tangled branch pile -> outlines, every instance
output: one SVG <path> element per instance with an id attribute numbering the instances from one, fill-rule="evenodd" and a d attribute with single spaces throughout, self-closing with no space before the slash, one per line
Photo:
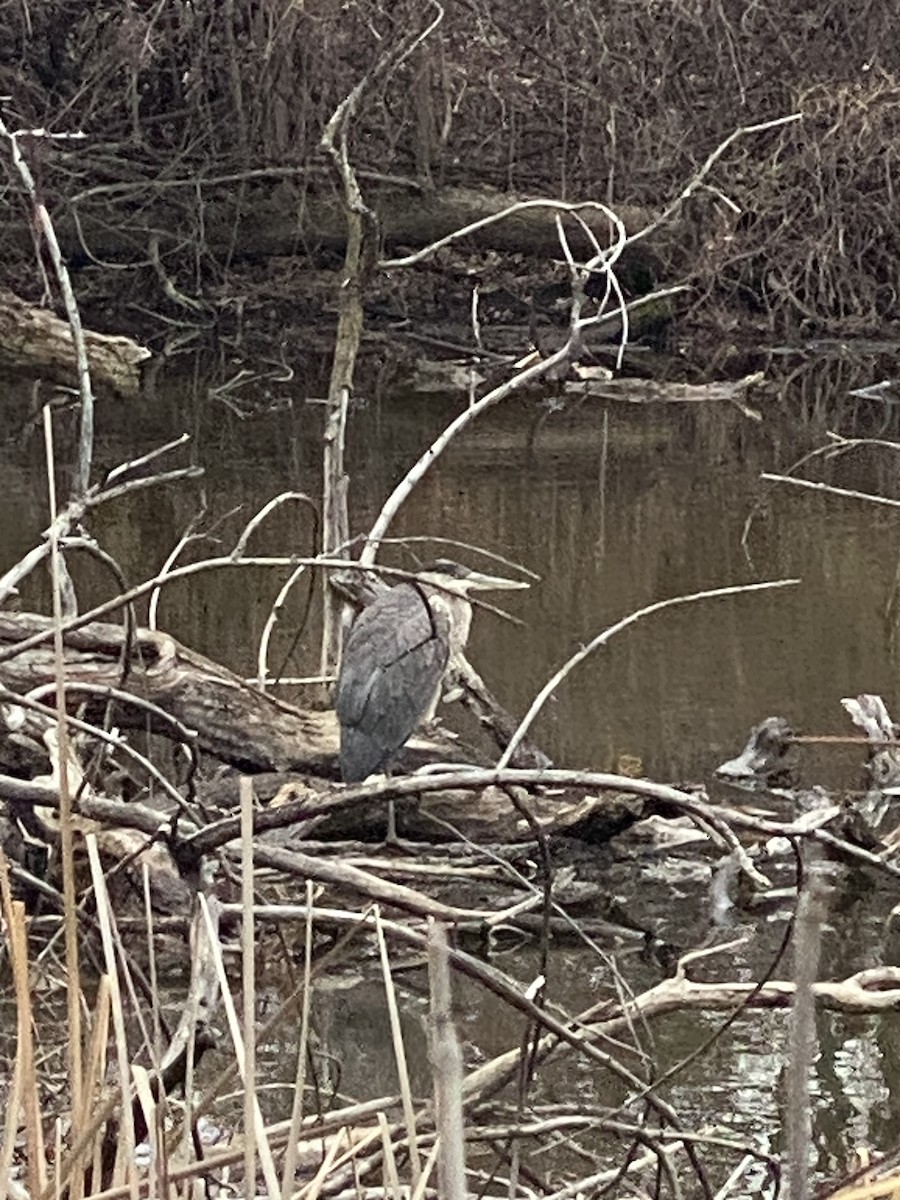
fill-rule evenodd
<path id="1" fill-rule="evenodd" d="M 897 234 L 891 217 L 896 180 L 899 50 L 891 5 L 757 1 L 638 0 L 599 9 L 589 0 L 527 0 L 521 4 L 449 0 L 443 22 L 381 90 L 370 91 L 352 133 L 357 167 L 414 191 L 464 184 L 659 209 L 734 128 L 800 109 L 806 120 L 732 149 L 693 208 L 691 226 L 661 250 L 661 273 L 691 279 L 709 299 L 766 313 L 778 329 L 798 326 L 856 332 L 894 319 Z M 83 259 L 112 257 L 154 280 L 158 271 L 208 293 L 241 257 L 314 248 L 335 235 L 315 201 L 331 187 L 318 141 L 328 116 L 369 69 L 380 48 L 423 17 L 419 3 L 263 0 L 259 3 L 84 5 L 74 0 L 53 0 L 36 7 L 8 1 L 0 5 L 0 93 L 11 95 L 10 118 L 21 126 L 88 132 L 91 152 L 71 141 L 40 148 L 42 185 L 60 212 L 68 210 L 68 246 Z M 4 228 L 0 253 L 9 259 L 22 251 L 19 198 L 6 193 Z"/>

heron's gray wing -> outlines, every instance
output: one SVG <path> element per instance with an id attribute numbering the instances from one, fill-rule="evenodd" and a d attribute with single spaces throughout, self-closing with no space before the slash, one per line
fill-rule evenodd
<path id="1" fill-rule="evenodd" d="M 426 712 L 440 684 L 449 655 L 449 623 L 443 611 L 434 612 L 419 588 L 408 583 L 387 590 L 360 614 L 347 636 L 336 693 L 336 709 L 342 727 L 341 762 L 343 778 L 355 781 L 385 767 L 392 756 L 401 748 Z"/>

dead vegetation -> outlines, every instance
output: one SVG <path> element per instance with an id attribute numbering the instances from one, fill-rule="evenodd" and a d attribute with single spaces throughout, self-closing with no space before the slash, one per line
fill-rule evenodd
<path id="1" fill-rule="evenodd" d="M 456 680 L 490 737 L 471 751 L 443 733 L 418 740 L 405 763 L 429 768 L 348 788 L 335 782 L 337 731 L 332 713 L 286 700 L 268 657 L 269 636 L 292 590 L 315 568 L 326 578 L 319 696 L 334 674 L 347 597 L 379 584 L 375 565 L 397 512 L 454 437 L 519 389 L 570 366 L 586 334 L 615 310 L 625 343 L 630 312 L 616 271 L 632 233 L 611 206 L 590 202 L 612 233 L 602 240 L 575 205 L 545 200 L 571 291 L 565 342 L 503 365 L 502 379 L 480 389 L 399 482 L 365 535 L 351 537 L 343 445 L 363 316 L 361 297 L 372 271 L 406 269 L 409 258 L 384 259 L 362 181 L 378 161 L 436 187 L 450 154 L 474 147 L 511 188 L 552 159 L 546 137 L 567 133 L 558 191 L 598 185 L 590 129 L 604 127 L 615 150 L 651 128 L 595 108 L 597 88 L 628 66 L 646 95 L 695 85 L 678 54 L 693 37 L 697 65 L 750 100 L 764 84 L 740 56 L 740 40 L 765 10 L 713 15 L 729 59 L 713 58 L 709 12 L 688 6 L 616 12 L 634 31 L 599 26 L 590 6 L 498 14 L 465 8 L 481 57 L 459 76 L 460 28 L 438 13 L 387 38 L 402 14 L 230 5 L 215 13 L 169 5 L 113 17 L 58 6 L 69 33 L 37 14 L 24 45 L 49 38 L 72 120 L 86 119 L 115 87 L 104 204 L 141 206 L 151 193 L 180 192 L 190 170 L 221 168 L 227 129 L 237 207 L 252 207 L 253 154 L 322 134 L 347 220 L 337 342 L 328 396 L 320 531 L 308 496 L 286 491 L 272 498 L 215 557 L 188 557 L 189 533 L 152 574 L 126 590 L 116 563 L 88 534 L 91 512 L 140 488 L 176 488 L 195 469 L 168 463 L 184 439 L 122 464 L 94 483 L 90 360 L 61 255 L 51 260 L 67 308 L 81 385 L 73 493 L 57 509 L 53 411 L 44 408 L 49 520 L 44 539 L 0 578 L 4 602 L 36 568 L 50 567 L 52 615 L 5 612 L 0 623 L 0 700 L 6 733 L 0 745 L 2 967 L 16 1021 L 14 1067 L 5 1085 L 7 1119 L 0 1150 L 0 1197 L 180 1196 L 203 1189 L 288 1197 L 567 1197 L 601 1194 L 740 1196 L 760 1177 L 775 1195 L 788 1172 L 792 1197 L 810 1193 L 810 1068 L 817 1052 L 815 1010 L 878 1014 L 900 1006 L 900 973 L 886 959 L 841 981 L 818 977 L 831 894 L 820 864 L 897 884 L 896 831 L 885 818 L 898 730 L 873 696 L 848 705 L 868 739 L 875 802 L 853 807 L 814 790 L 790 792 L 788 812 L 712 802 L 707 794 L 620 774 L 553 768 L 527 737 L 537 713 L 575 668 L 622 630 L 680 604 L 719 601 L 795 583 L 774 579 L 668 598 L 631 613 L 578 649 L 538 693 L 522 720 L 503 713 L 466 663 Z M 729 1131 L 718 1106 L 698 1125 L 683 1118 L 668 1086 L 751 1008 L 791 1010 L 785 1066 L 792 1114 L 779 1155 Z M 645 818 L 644 832 L 696 842 L 713 865 L 706 945 L 670 945 L 614 910 L 595 860 Z M 240 581 L 248 568 L 272 571 L 278 580 L 252 683 L 182 645 L 157 627 L 157 598 L 172 582 L 220 570 Z M 382 985 L 397 1087 L 363 1098 L 321 1088 L 328 1052 L 316 1043 L 313 999 L 355 972 L 377 976 Z M 692 136 L 669 107 L 653 160 L 680 180 L 665 214 L 711 187 L 710 171 L 731 149 L 750 176 L 747 131 L 783 139 L 800 125 L 734 126 L 694 157 Z M 768 720 L 724 774 L 756 777 L 770 793 L 796 740 L 784 721 Z M 464 984 L 491 998 L 510 1023 L 491 1052 L 460 1044 L 453 1005 Z M 320 553 L 253 556 L 251 538 L 288 502 L 309 516 Z M 427 976 L 428 1094 L 414 1087 L 403 1014 L 410 980 Z M 172 205 L 194 250 L 192 289 L 225 277 L 232 257 L 197 235 L 197 178 L 190 203 Z M 553 947 L 577 944 L 597 995 L 580 1012 L 556 983 Z M 892 1195 L 894 1162 L 888 1147 L 859 1185 L 840 1167 L 820 1195 Z M 67 564 L 75 552 L 88 554 L 114 583 L 108 600 L 84 612 Z M 722 1013 L 691 1053 L 672 1062 L 663 1015 Z M 12 131 L 11 144 L 91 192 L 64 144 Z M 761 974 L 738 980 L 730 958 L 778 915 L 778 941 Z M 293 104 L 296 58 L 322 51 L 335 76 L 322 80 L 323 101 Z M 147 261 L 173 304 L 191 308 L 173 243 L 148 249 Z M 273 1118 L 260 1049 L 282 1046 L 289 1114 Z M 373 847 L 390 800 L 415 851 L 401 859 Z M 589 1071 L 597 1101 L 544 1091 L 545 1072 Z M 162 958 L 190 959 L 177 1021 L 165 1009 Z M 276 954 L 292 984 L 272 1002 L 256 976 L 263 952 Z M 527 982 L 502 967 L 503 938 L 528 946 L 536 968 Z M 651 16 L 670 38 L 665 55 L 633 54 Z M 27 182 L 32 219 L 48 219 L 40 173 Z M 456 97 L 434 143 L 434 88 Z M 654 981 L 641 987 L 633 974 L 639 948 L 652 956 Z M 678 396 L 743 402 L 743 386 Z M 744 915 L 750 932 L 723 938 L 724 912 Z M 835 303 L 836 278 L 822 271 L 816 304 Z M 250 98 L 267 87 L 273 99 L 270 128 Z M 515 74 L 498 70 L 527 38 L 529 49 Z M 374 67 L 356 57 L 374 40 L 386 40 Z M 602 177 L 612 192 L 622 186 L 612 157 Z M 781 311 L 811 298 L 798 284 Z M 272 51 L 250 88 L 261 45 Z M 22 110 L 44 93 L 22 86 Z M 771 148 L 774 174 L 790 141 Z M 782 42 L 800 13 L 781 18 Z M 182 39 L 166 60 L 157 47 Z M 470 324 L 478 342 L 477 293 Z"/>
<path id="2" fill-rule="evenodd" d="M 779 334 L 800 330 L 860 333 L 894 323 L 896 138 L 900 65 L 891 6 L 802 3 L 619 4 L 599 14 L 588 0 L 502 4 L 455 0 L 442 9 L 439 26 L 379 86 L 371 87 L 354 119 L 353 160 L 393 245 L 420 246 L 470 218 L 464 209 L 439 218 L 437 207 L 458 187 L 514 198 L 531 195 L 601 200 L 622 212 L 654 213 L 734 129 L 799 110 L 804 122 L 732 148 L 675 230 L 661 231 L 648 254 L 632 263 L 627 284 L 637 295 L 665 281 L 690 283 L 702 305 L 695 317 L 740 309 Z M 328 267 L 346 231 L 334 218 L 334 180 L 319 139 L 331 116 L 385 48 L 422 25 L 422 6 L 264 1 L 258 4 L 85 6 L 71 0 L 45 2 L 38 12 L 8 0 L 0 8 L 0 87 L 11 127 L 87 133 L 87 142 L 35 140 L 24 147 L 58 222 L 68 256 L 87 270 L 99 294 L 128 290 L 164 318 L 207 322 L 231 317 L 243 289 L 234 269 L 274 254 Z M 13 181 L 3 200 L 3 258 L 22 261 L 29 220 Z M 455 265 L 444 264 L 443 296 L 452 288 Z"/>

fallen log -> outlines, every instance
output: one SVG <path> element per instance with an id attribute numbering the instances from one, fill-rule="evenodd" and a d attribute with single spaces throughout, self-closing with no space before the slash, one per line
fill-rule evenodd
<path id="1" fill-rule="evenodd" d="M 599 373 L 590 375 L 585 372 L 601 370 L 596 368 L 582 368 L 584 377 L 564 383 L 564 392 L 598 399 L 617 400 L 632 403 L 664 402 L 668 403 L 745 402 L 749 390 L 763 382 L 763 372 L 757 372 L 733 381 L 716 381 L 700 384 L 631 378 L 607 378 Z"/>
<path id="2" fill-rule="evenodd" d="M 55 315 L 51 310 L 32 305 L 8 289 L 0 288 L 0 369 L 22 370 L 37 372 L 54 383 L 77 388 L 78 378 L 74 344 L 69 324 Z M 150 351 L 126 336 L 114 336 L 84 330 L 85 344 L 94 385 L 99 389 L 109 389 L 124 397 L 136 397 L 140 388 L 140 364 L 150 357 Z"/>
<path id="3" fill-rule="evenodd" d="M 64 635 L 66 683 L 74 703 L 86 703 L 88 719 L 98 718 L 107 704 L 115 704 L 115 723 L 121 728 L 144 729 L 178 739 L 194 733 L 198 749 L 239 770 L 254 774 L 261 772 L 296 772 L 335 778 L 340 731 L 335 712 L 301 708 L 249 684 L 233 672 L 186 647 L 166 633 L 137 628 L 129 644 L 124 626 L 95 621 Z M 40 614 L 0 612 L 0 650 L 40 633 L 47 634 L 47 640 L 0 662 L 0 687 L 21 695 L 56 686 L 50 619 Z M 439 729 L 428 735 L 413 737 L 403 752 L 404 761 L 417 765 L 438 759 L 460 760 L 458 743 Z M 35 764 L 40 748 L 12 737 L 0 750 L 0 764 L 12 774 L 21 773 L 23 763 Z"/>
<path id="4" fill-rule="evenodd" d="M 152 180 L 121 186 L 122 202 L 95 197 L 77 202 L 78 223 L 71 219 L 63 196 L 54 221 L 65 254 L 82 256 L 86 245 L 94 256 L 127 259 L 145 255 L 152 229 L 159 232 L 161 260 L 182 258 L 185 221 L 191 219 L 198 187 L 204 189 L 210 213 L 204 234 L 212 254 L 231 246 L 236 261 L 250 257 L 296 255 L 298 244 L 343 251 L 348 232 L 344 214 L 330 190 L 317 190 L 285 179 L 276 187 L 250 180 L 239 204 L 233 182 L 223 186 L 191 175 L 184 205 L 174 201 L 171 185 L 159 189 Z M 368 186 L 366 202 L 377 213 L 381 237 L 388 250 L 430 245 L 460 229 L 491 218 L 529 197 L 488 187 L 442 187 L 425 193 L 415 183 L 405 186 L 401 183 Z M 548 207 L 523 208 L 501 221 L 475 229 L 465 236 L 467 245 L 529 255 L 558 257 L 561 250 L 553 211 Z M 617 211 L 630 235 L 650 224 L 653 214 L 645 208 L 628 204 Z M 585 208 L 579 214 L 603 245 L 610 241 L 610 222 L 595 209 Z M 575 218 L 563 218 L 574 255 L 592 253 L 592 245 Z M 653 243 L 686 235 L 685 223 L 677 219 Z M 642 242 L 628 248 L 625 255 L 644 263 L 654 254 Z M 133 217 L 134 198 L 139 195 L 145 227 L 136 227 Z"/>
<path id="5" fill-rule="evenodd" d="M 138 628 L 130 640 L 123 626 L 95 621 L 64 635 L 66 685 L 72 704 L 85 704 L 87 719 L 100 724 L 106 704 L 114 704 L 113 723 L 122 729 L 137 728 L 194 743 L 199 750 L 241 771 L 257 775 L 257 797 L 267 806 L 256 822 L 257 832 L 280 828 L 302 837 L 315 828 L 318 837 L 382 837 L 389 791 L 397 793 L 400 833 L 426 842 L 453 839 L 455 829 L 474 842 L 529 841 L 539 829 L 601 844 L 643 814 L 643 800 L 631 794 L 593 794 L 577 784 L 515 802 L 508 787 L 492 786 L 476 790 L 445 785 L 437 794 L 424 780 L 407 796 L 399 778 L 373 802 L 370 785 L 322 795 L 319 788 L 297 774 L 336 778 L 339 732 L 335 712 L 302 709 L 248 684 L 227 669 L 184 646 L 168 634 Z M 0 661 L 0 687 L 10 695 L 30 695 L 48 704 L 56 683 L 50 619 L 40 614 L 0 612 L 0 652 L 44 632 L 48 641 Z M 106 823 L 129 825 L 151 834 L 162 819 L 130 802 L 124 806 L 91 798 L 84 812 Z M 442 730 L 412 739 L 404 753 L 407 762 L 461 758 L 460 747 Z M 50 789 L 0 776 L 0 795 L 18 805 L 47 804 Z M 184 843 L 194 859 L 237 836 L 230 824 L 218 835 L 214 824 Z M 204 800 L 227 811 L 236 807 L 235 781 L 221 778 L 202 783 Z M 420 801 L 418 789 L 432 793 Z M 538 769 L 533 781 L 543 782 Z"/>
<path id="6" fill-rule="evenodd" d="M 67 686 L 77 702 L 89 696 L 89 711 L 107 703 L 101 688 L 117 689 L 154 705 L 196 734 L 198 748 L 243 771 L 294 770 L 333 774 L 339 737 L 334 713 L 301 709 L 245 683 L 240 677 L 186 647 L 167 634 L 141 629 L 135 632 L 127 653 L 127 670 L 122 669 L 127 636 L 122 626 L 97 621 L 64 635 Z M 52 645 L 49 640 L 0 663 L 0 685 L 21 695 L 55 681 Z M 38 614 L 1 612 L 0 617 L 0 646 L 10 646 L 32 635 L 53 629 L 51 619 Z M 144 707 L 116 701 L 115 722 L 123 728 L 146 728 L 149 720 L 151 731 L 171 735 L 171 724 L 154 718 Z M 90 685 L 91 691 L 78 694 L 78 685 Z"/>

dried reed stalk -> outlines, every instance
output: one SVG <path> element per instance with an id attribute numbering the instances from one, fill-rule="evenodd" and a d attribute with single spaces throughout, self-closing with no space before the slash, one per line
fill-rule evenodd
<path id="1" fill-rule="evenodd" d="M 87 1075 L 85 1081 L 85 1095 L 87 1099 L 99 1093 L 106 1075 L 112 1003 L 112 993 L 109 976 L 105 975 L 100 978 L 94 1011 L 93 1025 L 88 1055 Z M 99 1134 L 94 1141 L 91 1169 L 92 1173 L 89 1188 L 89 1195 L 102 1188 L 102 1151 L 103 1139 Z M 58 1158 L 56 1164 L 57 1175 L 61 1177 L 62 1158 Z M 57 1184 L 57 1193 L 61 1189 L 63 1180 L 59 1178 Z"/>
<path id="2" fill-rule="evenodd" d="M 438 1154 L 440 1153 L 441 1141 L 439 1134 L 435 1139 L 427 1157 L 420 1178 L 411 1195 L 410 1200 L 421 1200 L 424 1196 L 437 1162 Z"/>
<path id="3" fill-rule="evenodd" d="M 121 1134 L 118 1140 L 113 1175 L 113 1186 L 125 1178 L 132 1200 L 138 1200 L 140 1190 L 135 1157 L 136 1145 L 133 1110 L 131 1105 L 132 1079 L 128 1053 L 125 1016 L 119 983 L 113 934 L 113 917 L 95 834 L 88 834 L 85 838 L 97 910 L 97 915 L 110 991 L 117 1064 L 122 1095 L 121 1116 Z M 77 1171 L 72 1177 L 73 1181 L 78 1177 Z"/>
<path id="4" fill-rule="evenodd" d="M 349 1141 L 346 1129 L 342 1129 L 339 1135 L 333 1139 L 329 1146 L 320 1168 L 309 1185 L 296 1193 L 296 1200 L 316 1200 L 335 1166 L 342 1139 Z"/>
<path id="5" fill-rule="evenodd" d="M 210 943 L 210 950 L 215 964 L 223 1006 L 225 1010 L 239 1072 L 244 1087 L 246 1088 L 246 1057 L 243 1037 L 221 952 L 221 946 L 216 935 L 207 898 L 201 893 L 198 900 Z M 266 1188 L 270 1197 L 275 1198 L 281 1193 L 271 1149 L 256 1095 L 251 1091 L 250 1101 L 252 1114 L 251 1121 Z"/>
<path id="6" fill-rule="evenodd" d="M 383 1165 L 384 1191 L 392 1196 L 396 1200 L 401 1200 L 401 1189 L 391 1129 L 384 1113 L 380 1111 L 377 1116 L 378 1127 L 381 1138 L 383 1157 Z"/>
<path id="7" fill-rule="evenodd" d="M 373 910 L 376 934 L 383 976 L 397 1071 L 409 1148 L 413 1184 L 417 1184 L 421 1171 L 421 1164 L 416 1131 L 416 1116 L 413 1102 L 397 1001 L 379 907 L 376 905 Z"/>
<path id="8" fill-rule="evenodd" d="M 24 1111 L 27 1161 L 26 1166 L 29 1194 L 37 1196 L 46 1184 L 45 1158 L 39 1091 L 35 1068 L 34 1028 L 30 994 L 27 938 L 24 903 L 12 899 L 9 881 L 8 864 L 5 855 L 0 860 L 0 900 L 7 933 L 17 1012 L 17 1045 L 14 1087 L 7 1119 L 7 1130 L 2 1159 L 11 1161 L 15 1142 L 20 1104 Z M 7 1189 L 7 1170 L 3 1171 L 2 1189 Z"/>
<path id="9" fill-rule="evenodd" d="M 288 1140 L 284 1159 L 281 1196 L 283 1200 L 289 1200 L 293 1186 L 297 1157 L 297 1150 L 301 1129 L 307 1060 L 311 998 L 314 887 L 311 880 L 306 881 L 306 908 L 303 985 L 300 1034 L 297 1057 L 294 1092 Z"/>
<path id="10" fill-rule="evenodd" d="M 154 936 L 154 926 L 150 882 L 149 867 L 145 859 L 142 863 L 142 883 L 148 962 L 148 972 L 151 995 L 151 1013 L 154 1062 L 160 1062 L 163 1054 L 162 1033 Z"/>
<path id="11" fill-rule="evenodd" d="M 17 1053 L 7 1095 L 7 1110 L 2 1143 L 0 1147 L 0 1200 L 7 1200 L 8 1187 L 11 1168 L 16 1147 L 18 1128 L 18 1119 L 21 1106 L 22 1082 L 22 1068 L 20 1058 Z"/>
<path id="12" fill-rule="evenodd" d="M 141 1105 L 147 1128 L 147 1137 L 149 1145 L 149 1165 L 146 1183 L 148 1195 L 158 1200 L 162 1200 L 163 1194 L 159 1186 L 160 1165 L 165 1161 L 165 1147 L 158 1137 L 159 1125 L 159 1106 L 154 1098 L 147 1069 L 136 1064 L 132 1064 L 131 1071 L 138 1100 Z"/>
<path id="13" fill-rule="evenodd" d="M 248 1196 L 255 1196 L 256 1162 L 255 1114 L 256 1110 L 256 1053 L 255 1020 L 256 1007 L 255 980 L 254 870 L 253 855 L 253 786 L 249 777 L 242 776 L 239 783 L 241 830 L 241 893 L 242 915 L 241 937 L 242 961 L 244 1067 L 244 1187 Z"/>
<path id="14" fill-rule="evenodd" d="M 442 1200 L 465 1200 L 468 1195 L 465 1160 L 465 1137 L 462 1098 L 463 1079 L 462 1056 L 452 1017 L 452 996 L 448 941 L 445 926 L 430 920 L 428 935 L 428 965 L 430 996 L 430 1054 L 435 1096 L 435 1122 L 440 1142 L 438 1161 L 439 1191 Z"/>
<path id="15" fill-rule="evenodd" d="M 67 1057 L 71 1095 L 71 1141 L 76 1142 L 84 1116 L 80 978 L 77 924 L 72 812 L 72 799 L 68 777 L 69 749 L 65 689 L 65 668 L 62 631 L 61 564 L 58 538 L 55 463 L 51 409 L 48 404 L 43 410 L 44 435 L 50 522 L 49 526 L 56 695 L 57 732 L 59 752 L 60 834 L 64 908 L 63 915 L 65 950 L 68 1034 Z M 70 1200 L 80 1200 L 82 1191 L 81 1174 L 77 1164 L 71 1175 Z"/>

